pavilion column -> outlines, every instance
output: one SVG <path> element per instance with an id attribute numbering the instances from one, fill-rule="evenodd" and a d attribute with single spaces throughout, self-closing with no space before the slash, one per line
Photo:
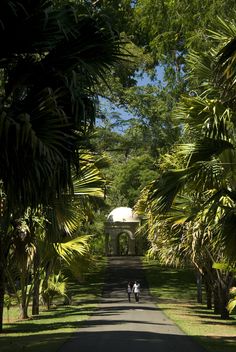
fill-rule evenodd
<path id="1" fill-rule="evenodd" d="M 114 255 L 118 255 L 118 243 L 117 236 L 113 236 L 115 235 L 111 236 L 111 254 Z"/>
<path id="2" fill-rule="evenodd" d="M 105 233 L 105 255 L 108 256 L 109 254 L 109 233 Z"/>
<path id="3" fill-rule="evenodd" d="M 128 251 L 128 255 L 133 255 L 137 254 L 135 252 L 135 239 L 130 237 L 129 235 L 128 244 L 128 248 L 129 246 Z"/>

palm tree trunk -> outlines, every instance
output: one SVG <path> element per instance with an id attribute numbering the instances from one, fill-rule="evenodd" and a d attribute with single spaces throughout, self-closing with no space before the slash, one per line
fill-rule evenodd
<path id="1" fill-rule="evenodd" d="M 39 289 L 40 285 L 39 284 L 40 282 L 37 278 L 37 282 L 34 283 L 33 295 L 32 310 L 32 315 L 39 315 Z"/>
<path id="2" fill-rule="evenodd" d="M 1 238 L 0 237 L 0 334 L 3 330 L 3 313 L 4 303 L 5 285 L 5 259 L 3 254 L 2 243 Z"/>
<path id="3" fill-rule="evenodd" d="M 50 301 L 49 294 L 47 293 L 45 294 L 48 288 L 48 283 L 49 277 L 51 273 L 52 267 L 53 266 L 52 262 L 49 261 L 46 266 L 45 269 L 45 277 L 42 284 L 42 294 L 44 303 L 47 307 L 48 311 L 50 308 Z"/>
<path id="4" fill-rule="evenodd" d="M 220 284 L 218 287 L 219 297 L 219 303 L 220 303 L 219 307 L 221 319 L 225 319 L 225 320 L 229 319 L 229 312 L 226 308 L 229 300 L 229 296 L 228 289 L 225 285 Z"/>
<path id="5" fill-rule="evenodd" d="M 6 273 L 6 260 L 9 250 L 9 244 L 6 237 L 4 235 L 4 225 L 3 227 L 3 231 L 0 231 L 0 334 L 3 330 L 3 319 L 4 299 L 5 289 Z"/>
<path id="6" fill-rule="evenodd" d="M 220 274 L 219 272 L 218 276 L 219 280 L 218 281 L 218 290 L 220 306 L 220 314 L 222 319 L 229 319 L 229 312 L 227 309 L 227 305 L 229 301 L 229 289 L 232 285 L 233 281 L 233 276 L 231 272 L 227 272 L 229 273 Z"/>
<path id="7" fill-rule="evenodd" d="M 27 297 L 27 283 L 25 279 L 26 277 L 25 273 L 24 272 L 22 276 L 21 274 L 21 296 L 20 313 L 20 318 L 23 319 L 28 319 L 28 314 Z"/>
<path id="8" fill-rule="evenodd" d="M 202 275 L 198 270 L 196 274 L 197 291 L 197 303 L 202 303 Z"/>
<path id="9" fill-rule="evenodd" d="M 27 305 L 22 302 L 20 309 L 20 319 L 28 319 L 28 309 Z"/>
<path id="10" fill-rule="evenodd" d="M 219 314 L 220 312 L 220 306 L 219 297 L 218 288 L 215 284 L 213 292 L 214 304 L 214 312 L 215 314 Z"/>
<path id="11" fill-rule="evenodd" d="M 40 260 L 37 248 L 35 253 L 34 260 L 34 273 L 33 294 L 32 311 L 32 315 L 38 315 L 39 313 L 39 295 L 40 281 L 39 268 L 40 264 Z"/>
<path id="12" fill-rule="evenodd" d="M 51 300 L 50 295 L 48 295 L 47 300 L 47 309 L 49 312 L 51 305 Z"/>
<path id="13" fill-rule="evenodd" d="M 205 282 L 206 299 L 207 310 L 208 309 L 212 309 L 212 286 L 210 282 L 206 279 Z"/>

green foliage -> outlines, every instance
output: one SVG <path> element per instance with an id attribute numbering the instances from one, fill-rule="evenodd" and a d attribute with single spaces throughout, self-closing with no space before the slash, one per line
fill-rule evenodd
<path id="1" fill-rule="evenodd" d="M 234 111 L 220 99 L 223 86 L 215 84 L 214 77 L 214 73 L 217 66 L 217 57 L 210 50 L 206 61 L 207 53 L 199 54 L 198 64 L 196 58 L 196 53 L 190 56 L 189 64 L 191 64 L 191 70 L 190 79 L 194 79 L 198 77 L 202 91 L 202 95 L 184 97 L 175 112 L 177 120 L 184 123 L 188 132 L 187 138 L 190 138 L 190 143 L 178 145 L 175 150 L 177 159 L 179 157 L 183 162 L 183 168 L 177 166 L 176 170 L 166 169 L 159 178 L 148 187 L 150 191 L 147 200 L 154 214 L 172 211 L 180 194 L 182 193 L 190 194 L 194 192 L 202 205 L 203 218 L 209 223 L 210 217 L 215 231 L 219 234 L 221 232 L 223 242 L 230 251 L 231 245 L 228 234 L 233 232 L 227 231 L 227 226 L 233 223 L 233 214 L 229 209 L 233 204 L 227 204 L 228 208 L 224 207 L 223 198 L 221 198 L 224 194 L 234 192 L 235 182 L 233 174 L 234 166 L 234 146 L 235 142 Z M 206 70 L 207 65 L 211 65 Z M 217 197 L 218 193 L 222 196 Z M 209 72 L 209 76 L 205 75 Z"/>
<path id="2" fill-rule="evenodd" d="M 80 255 L 85 255 L 85 254 L 88 250 L 88 242 L 89 236 L 79 236 L 81 237 L 73 238 L 73 239 L 66 242 L 61 242 L 54 244 L 54 248 L 61 258 L 67 262 L 68 264 L 72 260 L 74 252 Z"/>
<path id="3" fill-rule="evenodd" d="M 195 278 L 193 273 L 187 269 L 175 269 L 171 267 L 161 266 L 157 261 L 149 261 L 144 263 L 147 274 L 148 283 L 152 293 L 157 300 L 159 309 L 162 309 L 166 315 L 180 327 L 187 335 L 195 337 L 200 344 L 204 346 L 207 350 L 220 352 L 222 351 L 233 352 L 235 348 L 234 333 L 235 335 L 235 315 L 229 320 L 222 321 L 212 314 L 212 310 L 206 308 L 201 304 L 194 302 L 196 297 L 195 286 Z"/>
<path id="4" fill-rule="evenodd" d="M 71 189 L 71 165 L 78 164 L 78 160 L 74 155 L 81 145 L 82 137 L 93 124 L 96 113 L 95 105 L 97 99 L 94 90 L 95 82 L 104 77 L 106 72 L 121 56 L 118 37 L 112 30 L 108 19 L 92 12 L 92 6 L 73 3 L 58 3 L 56 7 L 54 2 L 19 1 L 12 7 L 10 2 L 3 1 L 0 6 L 1 18 L 1 35 L 4 39 L 1 51 L 1 67 L 4 77 L 2 84 L 0 113 L 1 117 L 0 131 L 2 156 L 0 177 L 9 202 L 24 206 L 32 205 L 36 206 L 40 203 L 46 203 L 66 189 Z"/>
<path id="5" fill-rule="evenodd" d="M 68 281 L 66 293 L 70 300 L 69 304 L 65 304 L 65 296 L 58 295 L 54 296 L 53 303 L 53 308 L 48 311 L 44 309 L 40 309 L 40 315 L 24 321 L 19 321 L 19 313 L 15 305 L 9 310 L 9 323 L 7 320 L 7 314 L 4 314 L 7 334 L 0 334 L 0 339 L 1 349 L 5 352 L 27 348 L 31 351 L 48 350 L 55 352 L 68 340 L 68 336 L 72 336 L 76 335 L 81 325 L 85 323 L 96 308 L 96 303 L 100 297 L 103 284 L 106 261 L 105 259 L 100 259 L 95 268 L 85 276 L 83 283 L 79 283 L 77 279 Z M 44 308 L 41 304 L 39 308 Z M 40 338 L 43 334 L 44 338 Z"/>
<path id="6" fill-rule="evenodd" d="M 4 297 L 4 305 L 7 309 L 8 311 L 13 304 L 13 300 L 12 297 L 8 294 L 5 294 Z"/>
<path id="7" fill-rule="evenodd" d="M 119 237 L 119 254 L 122 255 L 126 255 L 124 256 L 128 255 L 128 236 L 130 235 L 126 234 L 121 234 Z"/>
<path id="8" fill-rule="evenodd" d="M 119 168 L 119 165 L 117 165 L 116 170 L 112 184 L 112 189 L 117 188 L 120 190 L 120 194 L 128 201 L 128 206 L 133 206 L 139 195 L 140 191 L 144 186 L 148 182 L 154 178 L 155 178 L 157 174 L 155 169 L 155 165 L 153 165 L 153 159 L 147 154 L 143 154 L 145 155 L 130 158 L 124 163 L 122 168 Z"/>
<path id="9" fill-rule="evenodd" d="M 236 268 L 232 266 L 228 263 L 215 262 L 212 267 L 215 269 L 220 270 L 225 270 L 233 272 L 236 272 Z"/>
<path id="10" fill-rule="evenodd" d="M 225 23 L 225 31 L 222 35 L 211 32 L 208 43 L 212 43 L 212 49 L 207 52 L 194 52 L 189 55 L 188 63 L 190 70 L 189 81 L 196 90 L 183 97 L 174 112 L 177 123 L 183 123 L 182 142 L 174 147 L 175 155 L 174 169 L 170 164 L 166 163 L 159 177 L 145 188 L 137 206 L 141 214 L 146 212 L 147 222 L 143 225 L 148 233 L 151 246 L 149 253 L 152 257 L 157 257 L 165 264 L 185 265 L 190 262 L 204 277 L 209 286 L 218 288 L 219 311 L 223 319 L 228 319 L 227 303 L 229 299 L 229 290 L 232 285 L 233 279 L 230 267 L 215 271 L 213 268 L 221 269 L 217 263 L 212 266 L 213 262 L 230 262 L 235 266 L 235 238 L 234 234 L 235 222 L 235 152 L 235 117 L 234 100 L 222 100 L 228 90 L 227 75 L 223 73 L 229 63 L 229 69 L 234 70 L 234 64 L 229 60 L 234 60 L 234 53 L 235 47 L 229 36 L 230 50 L 226 41 L 226 28 L 231 36 L 235 29 L 235 23 Z M 221 62 L 221 56 L 225 54 L 225 62 Z M 218 78 L 221 72 L 223 85 Z"/>
<path id="11" fill-rule="evenodd" d="M 175 64 L 179 69 L 183 63 L 183 58 L 189 46 L 194 49 L 202 49 L 208 45 L 205 39 L 205 27 L 211 27 L 215 24 L 215 20 L 218 15 L 224 18 L 232 18 L 232 14 L 235 9 L 235 2 L 232 0 L 223 1 L 217 0 L 213 2 L 209 0 L 202 2 L 195 0 L 188 1 L 186 0 L 170 0 L 166 1 L 156 0 L 139 0 L 134 8 L 134 14 L 135 24 L 141 39 L 142 44 L 148 44 L 153 54 L 158 62 L 171 63 Z"/>
<path id="12" fill-rule="evenodd" d="M 66 280 L 60 272 L 58 274 L 50 275 L 47 281 L 47 286 L 44 290 L 42 287 L 41 294 L 43 298 L 43 299 L 47 304 L 48 309 L 50 309 L 50 308 L 53 303 L 53 298 L 57 295 L 65 297 L 66 295 Z"/>
<path id="13" fill-rule="evenodd" d="M 7 294 L 5 294 L 4 297 L 4 307 L 8 308 L 7 309 L 7 320 L 9 324 L 10 316 L 10 312 L 9 314 L 10 309 L 13 305 L 13 297 L 11 295 Z"/>
<path id="14" fill-rule="evenodd" d="M 230 295 L 231 297 L 227 306 L 227 310 L 228 309 L 230 313 L 232 313 L 236 306 L 236 287 L 232 287 L 230 290 Z"/>

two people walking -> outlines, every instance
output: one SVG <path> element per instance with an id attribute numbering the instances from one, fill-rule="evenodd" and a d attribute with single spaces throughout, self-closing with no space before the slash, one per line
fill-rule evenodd
<path id="1" fill-rule="evenodd" d="M 132 284 L 133 283 L 129 282 L 127 287 L 128 301 L 131 302 L 131 293 L 133 292 L 135 297 L 135 301 L 138 302 L 139 302 L 140 290 L 140 283 L 136 281 L 135 282 L 132 286 Z"/>

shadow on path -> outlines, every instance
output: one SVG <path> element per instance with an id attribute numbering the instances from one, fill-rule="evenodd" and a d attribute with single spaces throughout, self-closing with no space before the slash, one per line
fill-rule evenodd
<path id="1" fill-rule="evenodd" d="M 155 306 L 154 302 L 149 293 L 148 286 L 145 277 L 145 271 L 142 266 L 138 257 L 110 257 L 102 298 L 98 308 L 95 313 L 79 331 L 76 335 L 61 347 L 58 352 L 140 352 L 183 352 L 187 351 L 196 352 L 206 352 L 203 348 L 195 343 L 191 338 L 187 336 Z M 135 303 L 134 299 L 130 304 L 127 300 L 126 286 L 128 281 L 133 281 L 138 280 L 141 284 L 141 298 L 140 303 Z"/>

